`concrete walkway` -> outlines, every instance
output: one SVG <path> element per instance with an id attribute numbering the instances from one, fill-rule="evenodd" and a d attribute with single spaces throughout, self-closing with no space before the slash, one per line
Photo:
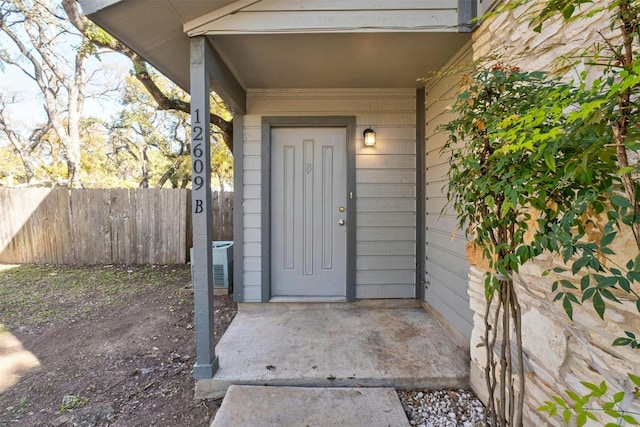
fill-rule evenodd
<path id="1" fill-rule="evenodd" d="M 229 388 L 221 407 L 217 413 L 211 427 L 299 427 L 336 427 L 340 426 L 351 427 L 409 427 L 409 423 L 394 388 L 313 388 L 291 387 L 234 386 Z"/>
<path id="2" fill-rule="evenodd" d="M 239 312 L 216 347 L 220 367 L 212 380 L 198 380 L 196 384 L 196 398 L 223 397 L 231 384 L 314 387 L 388 387 L 406 389 L 464 387 L 468 385 L 468 356 L 466 351 L 455 343 L 448 333 L 413 300 L 403 301 L 365 301 L 354 303 L 286 303 L 240 304 Z"/>

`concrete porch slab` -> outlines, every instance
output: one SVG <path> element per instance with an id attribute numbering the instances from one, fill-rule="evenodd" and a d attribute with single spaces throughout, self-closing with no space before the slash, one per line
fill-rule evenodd
<path id="1" fill-rule="evenodd" d="M 235 427 L 258 426 L 270 427 L 291 426 L 305 426 L 330 427 L 339 426 L 360 427 L 379 426 L 399 427 L 410 426 L 394 388 L 317 388 L 250 386 L 234 386 L 230 387 L 210 427 Z"/>
<path id="2" fill-rule="evenodd" d="M 468 353 L 453 340 L 448 333 L 413 300 L 402 301 L 365 301 L 353 303 L 283 303 L 241 304 L 237 315 L 216 347 L 220 367 L 212 379 L 196 381 L 196 398 L 222 397 L 231 384 L 315 387 L 390 387 L 402 389 L 468 387 L 469 366 Z"/>

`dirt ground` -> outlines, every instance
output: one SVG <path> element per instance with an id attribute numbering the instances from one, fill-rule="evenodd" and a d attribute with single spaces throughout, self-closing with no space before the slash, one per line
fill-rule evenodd
<path id="1" fill-rule="evenodd" d="M 207 426 L 220 402 L 212 400 L 197 401 L 193 400 L 194 382 L 190 373 L 195 360 L 193 320 L 193 295 L 190 285 L 190 266 L 97 266 L 93 267 L 25 266 L 10 268 L 0 266 L 0 426 Z M 215 299 L 215 333 L 220 338 L 236 313 L 236 306 L 229 295 Z"/>

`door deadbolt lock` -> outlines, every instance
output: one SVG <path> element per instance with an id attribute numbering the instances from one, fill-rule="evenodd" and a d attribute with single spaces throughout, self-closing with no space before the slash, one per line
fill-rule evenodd
<path id="1" fill-rule="evenodd" d="M 341 206 L 337 209 L 341 212 L 341 213 L 345 211 L 345 208 Z"/>

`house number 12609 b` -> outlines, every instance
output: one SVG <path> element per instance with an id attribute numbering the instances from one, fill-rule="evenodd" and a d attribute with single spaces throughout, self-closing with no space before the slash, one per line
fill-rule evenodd
<path id="1" fill-rule="evenodd" d="M 204 132 L 200 119 L 200 112 L 198 108 L 194 112 L 195 118 L 191 136 L 192 142 L 192 184 L 193 188 L 192 191 L 198 191 L 203 188 L 206 180 L 203 172 L 205 171 L 203 158 L 204 154 L 203 147 L 203 136 Z M 194 213 L 203 213 L 203 198 L 198 196 L 195 200 Z"/>

